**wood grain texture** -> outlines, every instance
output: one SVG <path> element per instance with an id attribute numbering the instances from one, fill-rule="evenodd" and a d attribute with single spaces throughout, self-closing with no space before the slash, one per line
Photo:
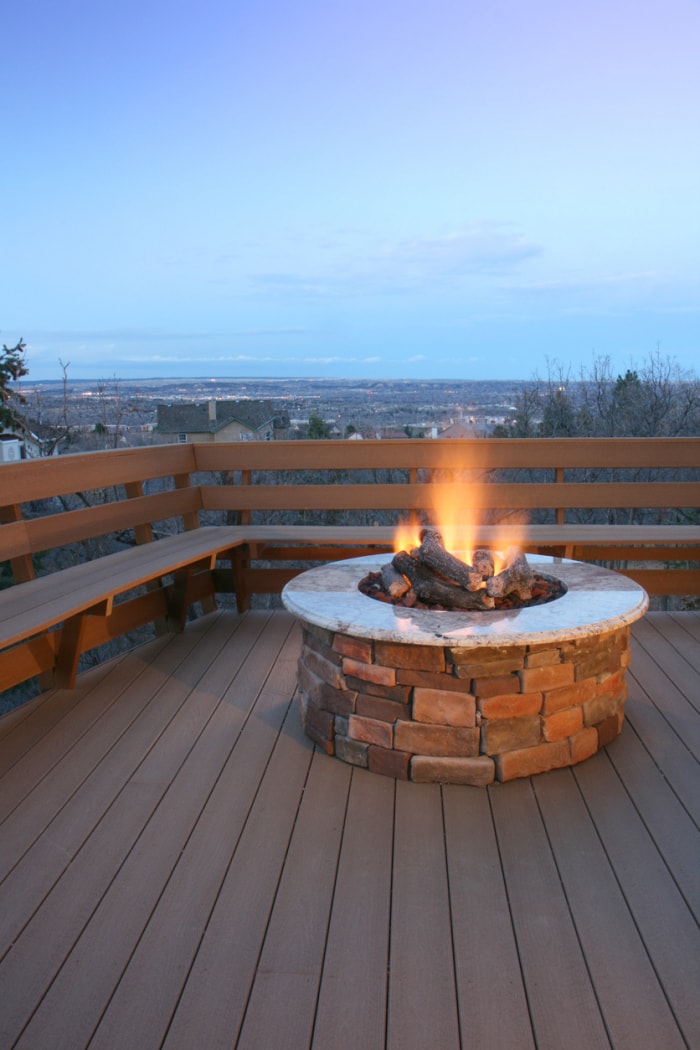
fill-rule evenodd
<path id="1" fill-rule="evenodd" d="M 196 1047 L 382 1048 L 460 1050 L 469 1047 L 646 1050 L 700 1045 L 700 936 L 695 912 L 700 840 L 697 827 L 698 710 L 694 703 L 700 657 L 700 615 L 655 613 L 635 626 L 628 722 L 616 742 L 577 768 L 483 789 L 399 783 L 320 755 L 302 732 L 295 698 L 299 627 L 284 612 L 215 613 L 79 677 L 75 691 L 51 690 L 0 722 L 0 1044 L 19 1047 L 191 1050 Z"/>

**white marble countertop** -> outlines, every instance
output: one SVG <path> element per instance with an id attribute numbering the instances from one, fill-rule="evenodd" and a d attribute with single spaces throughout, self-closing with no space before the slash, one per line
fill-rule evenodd
<path id="1" fill-rule="evenodd" d="M 307 571 L 294 578 L 283 588 L 282 599 L 285 607 L 302 620 L 332 631 L 382 641 L 470 648 L 514 644 L 558 643 L 564 640 L 610 632 L 641 618 L 648 606 L 648 596 L 642 587 L 624 576 L 589 564 L 541 555 L 526 555 L 535 571 L 560 578 L 568 590 L 565 595 L 549 603 L 519 610 L 452 612 L 407 609 L 378 601 L 361 593 L 357 585 L 368 573 L 378 571 L 392 554 L 367 556 L 331 563 Z"/>

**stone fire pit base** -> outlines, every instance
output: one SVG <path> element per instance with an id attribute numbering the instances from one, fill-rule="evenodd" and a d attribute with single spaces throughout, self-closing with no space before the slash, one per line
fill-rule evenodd
<path id="1" fill-rule="evenodd" d="M 306 623 L 298 669 L 303 729 L 325 752 L 351 764 L 399 779 L 481 786 L 577 764 L 613 740 L 622 728 L 626 695 L 625 671 L 629 663 L 629 626 L 606 634 L 556 643 L 513 644 L 481 650 L 407 644 L 363 639 Z"/>
<path id="2" fill-rule="evenodd" d="M 283 589 L 283 602 L 301 621 L 304 638 L 297 671 L 303 723 L 307 735 L 328 754 L 377 773 L 411 781 L 486 785 L 577 764 L 611 742 L 622 728 L 627 690 L 625 677 L 630 657 L 630 625 L 646 612 L 648 596 L 634 581 L 598 566 L 527 553 L 535 571 L 556 575 L 567 592 L 554 602 L 520 610 L 484 612 L 435 612 L 397 608 L 361 594 L 359 584 L 369 571 L 376 571 L 392 555 L 373 555 L 320 566 L 294 577 Z"/>

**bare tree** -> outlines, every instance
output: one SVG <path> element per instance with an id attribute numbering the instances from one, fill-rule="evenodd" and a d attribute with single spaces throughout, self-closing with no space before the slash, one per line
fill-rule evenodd
<path id="1" fill-rule="evenodd" d="M 609 357 L 597 358 L 590 374 L 582 373 L 579 394 L 580 400 L 578 433 L 582 435 L 599 436 L 681 436 L 700 433 L 700 384 L 694 374 L 682 370 L 673 360 L 662 356 L 658 349 L 641 366 L 631 366 L 622 374 L 614 374 Z"/>

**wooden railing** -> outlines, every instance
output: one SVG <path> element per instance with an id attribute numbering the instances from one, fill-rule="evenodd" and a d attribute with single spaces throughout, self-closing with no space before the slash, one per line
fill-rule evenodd
<path id="1" fill-rule="evenodd" d="M 276 592 L 300 568 L 293 562 L 336 558 L 390 547 L 394 525 L 402 518 L 435 522 L 436 493 L 447 494 L 478 521 L 480 542 L 495 542 L 497 527 L 527 520 L 523 540 L 529 550 L 611 563 L 657 595 L 700 594 L 700 438 L 598 439 L 316 441 L 170 445 L 68 456 L 0 465 L 0 562 L 6 565 L 4 584 L 20 586 L 68 564 L 83 563 L 172 534 L 189 533 L 203 525 L 224 525 L 231 531 L 195 545 L 186 565 L 182 550 L 171 571 L 188 571 L 187 600 L 204 600 L 210 608 L 215 591 L 235 591 L 242 609 L 252 594 Z M 98 618 L 92 608 L 84 648 L 145 622 L 172 616 L 173 596 L 183 583 L 160 574 L 121 604 L 101 598 L 109 613 Z M 18 666 L 40 672 L 52 669 L 60 642 L 58 623 L 30 638 L 31 610 L 23 649 L 13 648 L 0 655 L 0 688 L 5 688 Z M 225 548 L 233 565 L 212 564 Z M 128 571 L 114 591 L 120 595 L 128 581 Z M 200 553 L 206 546 L 212 565 L 204 565 Z M 31 650 L 49 655 L 24 659 Z M 7 591 L 0 597 L 10 609 Z M 145 580 L 142 557 L 139 581 Z"/>

